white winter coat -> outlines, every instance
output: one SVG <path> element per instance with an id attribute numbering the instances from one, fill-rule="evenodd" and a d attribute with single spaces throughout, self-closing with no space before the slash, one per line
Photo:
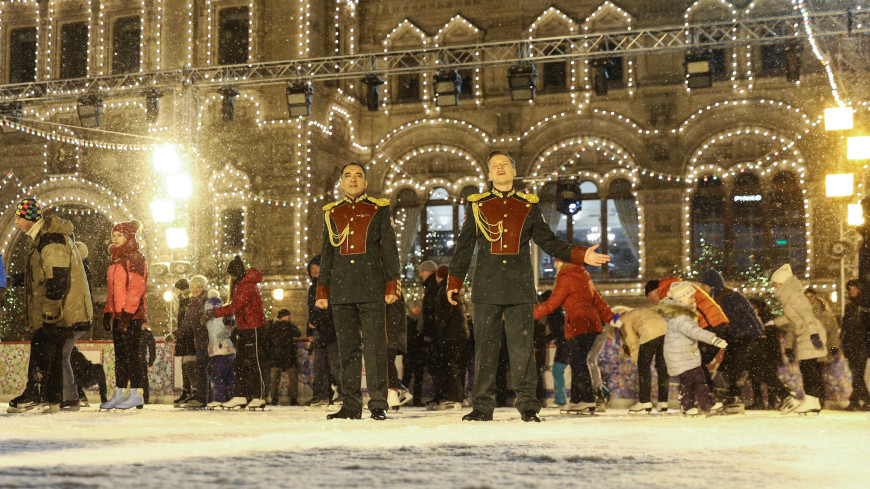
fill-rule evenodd
<path id="1" fill-rule="evenodd" d="M 797 361 L 823 357 L 827 356 L 826 341 L 826 333 L 825 329 L 814 313 L 811 303 L 804 293 L 804 287 L 796 277 L 792 276 L 774 290 L 774 294 L 783 306 L 784 314 L 774 320 L 775 325 L 786 330 L 786 349 L 793 348 Z M 823 344 L 821 349 L 815 348 L 810 339 L 811 334 L 818 334 Z"/>
<path id="2" fill-rule="evenodd" d="M 667 327 L 666 322 L 658 313 L 654 307 L 636 308 L 619 316 L 623 324 L 621 329 L 624 334 L 624 340 L 630 351 L 631 359 L 638 360 L 639 346 L 659 337 L 665 335 Z"/>
<path id="3" fill-rule="evenodd" d="M 701 366 L 701 357 L 697 342 L 701 341 L 711 344 L 717 338 L 715 334 L 699 327 L 697 321 L 698 314 L 694 308 L 670 299 L 665 299 L 659 302 L 658 311 L 667 321 L 667 327 L 664 343 L 664 354 L 669 376 L 677 376 L 687 371 Z"/>

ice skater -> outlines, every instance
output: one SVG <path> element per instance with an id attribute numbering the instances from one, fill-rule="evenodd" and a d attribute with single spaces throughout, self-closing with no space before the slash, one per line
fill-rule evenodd
<path id="1" fill-rule="evenodd" d="M 725 348 L 728 343 L 710 331 L 702 329 L 697 325 L 698 313 L 695 306 L 695 298 L 696 288 L 687 282 L 677 282 L 670 287 L 666 298 L 659 302 L 658 312 L 668 321 L 663 350 L 670 376 L 679 377 L 680 387 L 680 401 L 684 415 L 695 416 L 703 413 L 709 416 L 721 413 L 723 409 L 723 404 L 714 401 L 706 382 L 698 341 L 702 341 L 718 348 Z"/>

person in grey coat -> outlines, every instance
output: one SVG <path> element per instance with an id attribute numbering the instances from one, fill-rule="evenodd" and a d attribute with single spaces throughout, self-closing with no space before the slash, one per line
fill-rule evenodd
<path id="1" fill-rule="evenodd" d="M 790 359 L 798 361 L 803 381 L 805 396 L 801 404 L 795 411 L 800 414 L 821 412 L 820 398 L 823 394 L 824 386 L 823 370 L 825 358 L 828 352 L 825 346 L 827 337 L 825 329 L 814 313 L 811 305 L 804 293 L 804 288 L 800 281 L 793 275 L 790 265 L 786 264 L 774 272 L 771 277 L 774 287 L 774 295 L 783 306 L 784 314 L 774 320 L 775 325 L 786 330 L 786 354 Z"/>
<path id="2" fill-rule="evenodd" d="M 698 415 L 700 410 L 708 415 L 720 414 L 723 409 L 723 404 L 715 402 L 709 390 L 701 363 L 701 355 L 698 346 L 698 340 L 724 349 L 728 344 L 712 332 L 700 328 L 697 322 L 698 313 L 695 308 L 695 288 L 689 282 L 676 282 L 668 291 L 667 298 L 659 302 L 658 309 L 659 314 L 668 321 L 663 348 L 669 375 L 678 377 L 680 384 L 679 390 L 681 406 L 685 415 Z"/>

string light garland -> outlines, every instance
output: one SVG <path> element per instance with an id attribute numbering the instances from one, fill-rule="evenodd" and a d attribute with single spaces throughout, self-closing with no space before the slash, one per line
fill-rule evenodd
<path id="1" fill-rule="evenodd" d="M 457 42 L 462 42 L 471 40 L 473 42 L 480 42 L 482 37 L 482 30 L 472 23 L 471 21 L 460 14 L 453 16 L 453 17 L 439 29 L 434 38 L 434 44 L 437 48 L 448 41 L 448 37 L 452 38 Z M 482 94 L 480 79 L 480 68 L 476 67 L 473 74 L 474 78 L 472 85 L 473 95 L 475 104 L 480 105 Z M 467 53 L 475 58 L 479 57 L 479 52 L 470 53 Z M 430 72 L 423 76 L 433 76 Z M 441 108 L 436 106 L 436 111 Z M 434 82 L 432 85 L 434 90 Z"/>
<path id="2" fill-rule="evenodd" d="M 154 145 L 146 145 L 148 146 L 113 143 L 83 139 L 78 137 L 63 135 L 54 130 L 46 131 L 24 125 L 5 119 L 0 119 L 0 124 L 27 134 L 33 135 L 48 140 L 52 140 L 83 147 L 88 147 L 112 150 L 135 151 L 150 151 L 154 149 Z M 131 134 L 130 136 L 136 136 Z"/>
<path id="3" fill-rule="evenodd" d="M 408 33 L 417 40 L 415 47 L 423 46 L 424 47 L 429 45 L 430 39 L 427 34 L 409 19 L 405 18 L 395 27 L 392 30 L 382 41 L 384 52 L 388 52 L 394 45 L 395 39 L 404 37 Z M 384 114 L 388 116 L 390 107 L 390 93 L 389 91 L 390 81 L 388 78 L 382 87 L 384 95 Z M 422 79 L 423 88 L 421 90 L 425 95 L 427 83 L 425 79 Z M 426 97 L 420 97 L 425 104 Z M 402 47 L 408 47 L 403 45 Z"/>
<path id="4" fill-rule="evenodd" d="M 809 19 L 809 11 L 804 1 L 800 0 L 792 0 L 795 9 L 799 10 L 803 18 L 802 24 L 810 45 L 815 56 L 822 65 L 827 77 L 831 88 L 831 92 L 837 104 L 841 107 L 846 106 L 845 102 L 841 97 L 839 93 L 836 81 L 834 77 L 833 70 L 830 62 L 822 52 Z"/>

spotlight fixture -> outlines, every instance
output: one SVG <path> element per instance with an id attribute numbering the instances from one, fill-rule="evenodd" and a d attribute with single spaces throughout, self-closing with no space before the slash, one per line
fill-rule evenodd
<path id="1" fill-rule="evenodd" d="M 711 87 L 713 83 L 713 75 L 711 63 L 712 56 L 709 51 L 704 51 L 700 52 L 688 53 L 685 57 L 684 65 L 687 85 L 690 89 Z"/>
<path id="2" fill-rule="evenodd" d="M 535 66 L 531 64 L 520 64 L 511 66 L 508 71 L 508 79 L 511 96 L 512 101 L 529 101 L 535 99 L 537 80 L 537 74 Z"/>
<path id="3" fill-rule="evenodd" d="M 79 97 L 77 103 L 77 111 L 81 126 L 87 128 L 93 128 L 101 126 L 101 117 L 103 109 L 103 102 L 101 94 L 87 94 Z"/>
<path id="4" fill-rule="evenodd" d="M 234 120 L 234 103 L 235 97 L 239 95 L 239 93 L 234 87 L 224 87 L 219 90 L 219 92 L 222 96 L 222 116 L 223 120 L 232 121 Z"/>
<path id="5" fill-rule="evenodd" d="M 600 58 L 590 61 L 593 68 L 593 87 L 596 95 L 603 96 L 607 95 L 608 91 L 608 82 L 606 68 L 609 61 L 605 58 Z"/>
<path id="6" fill-rule="evenodd" d="M 157 122 L 159 115 L 159 99 L 164 94 L 158 89 L 152 88 L 144 91 L 145 99 L 145 104 L 146 122 L 153 123 Z"/>
<path id="7" fill-rule="evenodd" d="M 793 83 L 799 83 L 801 68 L 801 59 L 803 48 L 803 44 L 799 42 L 793 42 L 785 45 L 783 49 L 785 59 L 786 81 Z"/>
<path id="8" fill-rule="evenodd" d="M 314 90 L 312 86 L 306 83 L 298 82 L 289 85 L 286 89 L 286 99 L 290 118 L 301 117 L 305 117 L 310 116 L 310 107 L 312 103 Z"/>
<path id="9" fill-rule="evenodd" d="M 573 216 L 582 210 L 582 193 L 578 183 L 573 180 L 564 180 L 557 183 L 556 195 L 557 211 L 565 215 Z"/>
<path id="10" fill-rule="evenodd" d="M 17 123 L 20 123 L 23 115 L 23 103 L 19 101 L 15 101 L 11 102 L 0 104 L 0 116 L 6 121 Z M 2 124 L 0 127 L 0 131 L 4 134 L 9 134 L 18 133 L 19 131 L 8 125 Z"/>
<path id="11" fill-rule="evenodd" d="M 434 77 L 434 82 L 435 102 L 437 107 L 454 106 L 458 105 L 462 82 L 461 77 L 457 71 L 453 70 L 447 70 L 437 73 Z"/>
<path id="12" fill-rule="evenodd" d="M 370 74 L 366 74 L 362 81 L 366 86 L 366 103 L 369 111 L 378 111 L 380 106 L 379 91 L 379 85 L 385 84 L 385 81 L 375 74 L 371 73 Z"/>

